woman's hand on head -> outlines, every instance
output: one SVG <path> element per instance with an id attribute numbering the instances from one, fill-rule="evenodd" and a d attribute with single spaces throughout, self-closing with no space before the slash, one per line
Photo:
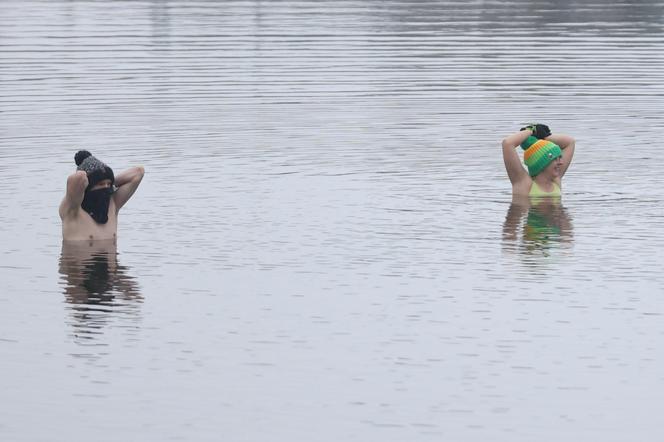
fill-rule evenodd
<path id="1" fill-rule="evenodd" d="M 521 128 L 520 130 L 527 130 L 525 129 L 531 130 L 533 136 L 539 139 L 544 139 L 552 134 L 550 129 L 548 125 L 537 123 L 533 123 Z"/>

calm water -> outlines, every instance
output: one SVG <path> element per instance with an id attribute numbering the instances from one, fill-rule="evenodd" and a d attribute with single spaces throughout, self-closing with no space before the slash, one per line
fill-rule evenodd
<path id="1" fill-rule="evenodd" d="M 664 5 L 658 1 L 591 2 L 339 1 L 5 1 L 0 2 L 0 321 L 0 439 L 8 441 L 408 441 L 660 440 L 664 434 L 660 411 L 664 395 L 664 275 L 663 163 Z M 140 163 L 147 169 L 142 186 L 121 214 L 118 243 L 62 247 L 57 211 L 76 149 L 86 148 L 118 171 Z M 499 145 L 503 136 L 534 119 L 577 138 L 576 158 L 566 178 L 563 205 L 513 206 Z"/>

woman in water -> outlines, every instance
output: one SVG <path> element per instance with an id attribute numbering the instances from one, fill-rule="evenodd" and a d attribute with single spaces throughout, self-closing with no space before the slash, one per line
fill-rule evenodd
<path id="1" fill-rule="evenodd" d="M 570 165 L 574 153 L 575 143 L 574 138 L 568 135 L 560 134 L 552 135 L 547 125 L 540 124 L 532 124 L 506 137 L 502 142 L 503 156 L 506 169 L 512 185 L 512 193 L 514 198 L 531 197 L 561 197 L 561 180 Z M 519 156 L 514 150 L 520 145 L 524 151 L 524 162 L 528 168 L 527 172 L 522 165 Z"/>

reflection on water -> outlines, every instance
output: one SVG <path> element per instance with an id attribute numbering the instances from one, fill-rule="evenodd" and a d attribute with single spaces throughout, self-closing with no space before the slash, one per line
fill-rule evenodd
<path id="1" fill-rule="evenodd" d="M 508 210 L 503 226 L 503 250 L 517 252 L 525 257 L 549 257 L 555 249 L 572 246 L 573 240 L 573 228 L 570 215 L 562 203 L 561 199 L 548 197 L 538 198 L 524 198 L 514 198 Z"/>
<path id="2" fill-rule="evenodd" d="M 139 307 L 143 299 L 136 281 L 129 273 L 129 269 L 118 262 L 117 247 L 115 241 L 88 242 L 84 241 L 63 242 L 59 266 L 59 270 L 66 302 L 70 304 L 69 308 L 74 335 L 84 343 L 102 333 L 104 328 L 116 318 L 120 317 L 134 323 L 139 319 Z"/>

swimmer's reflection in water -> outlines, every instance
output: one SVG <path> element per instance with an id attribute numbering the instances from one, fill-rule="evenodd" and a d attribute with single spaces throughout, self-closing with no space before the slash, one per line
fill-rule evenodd
<path id="1" fill-rule="evenodd" d="M 551 250 L 573 244 L 573 228 L 571 219 L 560 198 L 552 197 L 530 198 L 526 197 L 522 198 L 515 197 L 508 210 L 503 227 L 503 243 L 506 249 L 512 250 L 529 255 L 538 255 L 548 256 Z"/>
<path id="2" fill-rule="evenodd" d="M 70 305 L 71 317 L 76 336 L 83 339 L 93 339 L 114 316 L 136 319 L 142 298 L 138 285 L 133 277 L 129 276 L 127 267 L 120 265 L 117 258 L 117 247 L 114 239 L 106 241 L 79 241 L 63 242 L 59 266 L 65 299 Z"/>

